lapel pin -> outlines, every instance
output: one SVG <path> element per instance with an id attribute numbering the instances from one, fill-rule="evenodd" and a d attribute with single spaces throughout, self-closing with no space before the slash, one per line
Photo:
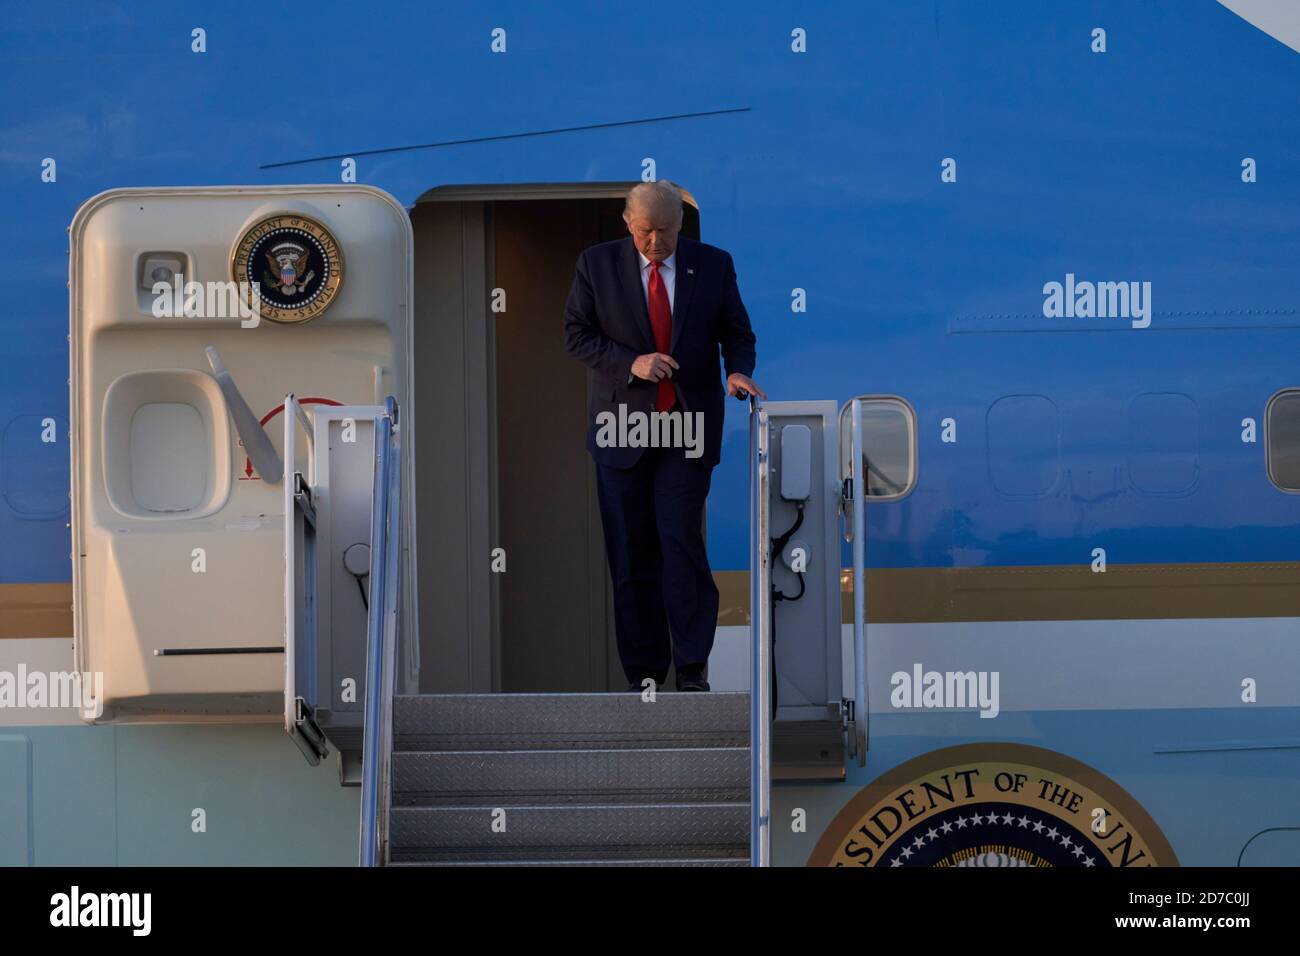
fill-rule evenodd
<path id="1" fill-rule="evenodd" d="M 688 268 L 687 270 L 687 274 L 689 274 L 693 275 L 694 273 L 694 269 L 692 268 Z"/>

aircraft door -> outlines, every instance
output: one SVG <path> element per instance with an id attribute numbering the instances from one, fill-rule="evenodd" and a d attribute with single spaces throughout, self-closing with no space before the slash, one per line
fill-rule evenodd
<path id="1" fill-rule="evenodd" d="M 343 563 L 342 549 L 368 538 L 374 407 L 390 394 L 405 410 L 406 440 L 411 441 L 410 378 L 413 256 L 410 217 L 391 196 L 366 185 L 117 189 L 87 200 L 70 225 L 70 379 L 72 419 L 74 644 L 79 671 L 103 674 L 103 720 L 280 720 L 289 695 L 337 714 L 360 711 L 366 629 L 361 593 Z M 309 431 L 285 438 L 300 417 L 339 430 L 337 411 L 354 410 L 359 445 L 339 446 L 327 469 L 310 456 L 337 441 Z M 293 674 L 315 651 L 286 641 L 291 632 L 319 636 L 316 676 Z M 340 481 L 356 486 L 359 512 L 340 515 L 329 502 Z M 310 576 L 320 583 L 312 602 L 289 607 Z M 407 527 L 403 535 L 404 571 L 413 567 L 414 543 Z M 319 756 L 310 729 L 294 737 Z M 415 627 L 414 606 L 403 609 L 406 626 Z M 320 671 L 327 656 L 336 670 Z"/>

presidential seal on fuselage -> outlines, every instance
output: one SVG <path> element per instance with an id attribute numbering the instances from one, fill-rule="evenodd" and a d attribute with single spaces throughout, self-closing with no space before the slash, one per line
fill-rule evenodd
<path id="1" fill-rule="evenodd" d="M 259 309 L 262 317 L 280 323 L 301 323 L 320 315 L 336 298 L 343 280 L 343 261 L 341 248 L 331 232 L 321 223 L 305 215 L 285 213 L 264 218 L 247 228 L 236 243 L 232 256 L 232 278 L 238 283 L 247 283 L 252 308 Z"/>
<path id="2" fill-rule="evenodd" d="M 1131 794 L 1098 770 L 1056 751 L 1008 742 L 959 745 L 922 754 L 883 774 L 853 797 L 825 830 L 807 863 L 817 866 L 952 867 L 1080 867 L 1085 868 L 1174 866 L 1179 862 L 1159 826 Z"/>

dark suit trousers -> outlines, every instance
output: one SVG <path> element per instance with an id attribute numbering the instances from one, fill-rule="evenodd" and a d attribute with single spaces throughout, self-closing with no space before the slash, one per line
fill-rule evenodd
<path id="1" fill-rule="evenodd" d="M 681 448 L 647 448 L 636 465 L 624 470 L 597 464 L 598 494 L 613 590 L 617 641 L 624 672 L 631 683 L 650 677 L 661 685 L 666 681 L 670 660 L 678 669 L 707 663 L 715 635 L 719 597 L 708 562 L 703 533 L 703 511 L 711 479 L 712 466 L 705 458 L 687 459 Z"/>

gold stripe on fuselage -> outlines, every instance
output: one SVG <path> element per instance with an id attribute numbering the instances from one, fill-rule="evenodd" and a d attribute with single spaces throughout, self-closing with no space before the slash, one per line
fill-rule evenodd
<path id="1" fill-rule="evenodd" d="M 19 638 L 71 638 L 73 633 L 71 583 L 0 584 L 0 639 Z"/>
<path id="2" fill-rule="evenodd" d="M 1300 562 L 1110 565 L 1105 572 L 1093 572 L 1087 563 L 1075 566 L 868 569 L 867 575 L 868 623 L 930 623 L 970 621 L 1092 620 L 1234 618 L 1300 616 Z M 714 572 L 720 592 L 719 625 L 749 625 L 749 573 L 745 571 Z M 841 570 L 841 621 L 852 623 L 851 571 Z"/>
<path id="3" fill-rule="evenodd" d="M 1093 572 L 1088 565 L 1072 566 L 869 569 L 867 577 L 869 623 L 932 623 L 970 621 L 1088 620 L 1300 617 L 1300 562 L 1249 563 L 1110 565 L 1105 572 Z M 71 587 L 70 583 L 0 584 L 0 638 L 70 637 L 72 633 Z M 749 625 L 749 572 L 721 571 L 713 573 L 720 592 L 719 626 Z M 851 572 L 841 570 L 841 623 L 852 623 Z"/>

